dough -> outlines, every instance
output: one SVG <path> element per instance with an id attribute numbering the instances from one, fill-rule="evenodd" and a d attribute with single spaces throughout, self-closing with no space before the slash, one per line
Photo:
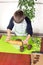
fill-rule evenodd
<path id="1" fill-rule="evenodd" d="M 18 39 L 14 40 L 9 40 L 8 43 L 9 43 L 22 46 L 23 42 L 22 44 L 22 40 Z"/>

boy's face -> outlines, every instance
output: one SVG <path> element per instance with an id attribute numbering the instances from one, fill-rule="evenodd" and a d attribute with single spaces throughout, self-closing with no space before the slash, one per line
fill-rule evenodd
<path id="1" fill-rule="evenodd" d="M 21 23 L 24 19 L 24 17 L 17 17 L 19 16 L 15 17 L 14 15 L 14 19 L 16 23 Z"/>

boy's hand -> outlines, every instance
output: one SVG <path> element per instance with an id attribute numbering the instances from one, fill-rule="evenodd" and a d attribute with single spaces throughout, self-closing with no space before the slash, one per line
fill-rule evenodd
<path id="1" fill-rule="evenodd" d="M 24 44 L 28 44 L 28 40 L 24 40 L 23 43 Z"/>
<path id="2" fill-rule="evenodd" d="M 10 40 L 10 37 L 7 37 L 6 40 L 6 42 Z"/>
<path id="3" fill-rule="evenodd" d="M 7 35 L 6 42 L 10 40 L 11 36 L 11 30 L 9 29 L 7 29 Z"/>
<path id="4" fill-rule="evenodd" d="M 30 37 L 30 34 L 28 34 L 28 35 L 24 41 L 23 40 L 23 44 L 27 44 L 28 46 L 28 41 Z"/>

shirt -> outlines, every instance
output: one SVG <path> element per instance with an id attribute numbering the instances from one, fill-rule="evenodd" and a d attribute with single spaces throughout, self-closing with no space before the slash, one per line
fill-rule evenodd
<path id="1" fill-rule="evenodd" d="M 26 18 L 20 23 L 19 24 L 15 22 L 13 16 L 12 16 L 10 20 L 9 24 L 7 28 L 8 29 L 12 30 L 14 26 L 14 30 L 15 34 L 19 35 L 19 33 L 22 37 L 24 34 L 24 36 L 28 34 L 30 34 L 32 36 L 33 33 L 32 28 L 31 22 L 29 18 L 28 17 L 24 17 Z"/>

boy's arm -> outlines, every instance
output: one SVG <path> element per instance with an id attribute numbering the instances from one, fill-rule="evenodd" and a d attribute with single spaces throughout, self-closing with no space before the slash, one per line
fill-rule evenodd
<path id="1" fill-rule="evenodd" d="M 27 42 L 29 40 L 31 36 L 30 35 L 29 33 L 26 38 Z"/>
<path id="2" fill-rule="evenodd" d="M 9 24 L 7 28 L 7 36 L 6 41 L 10 40 L 11 35 L 11 31 L 14 25 L 13 20 L 13 16 L 10 20 Z"/>
<path id="3" fill-rule="evenodd" d="M 7 29 L 7 36 L 6 41 L 10 40 L 11 36 L 11 30 L 9 29 Z"/>
<path id="4" fill-rule="evenodd" d="M 24 44 L 28 43 L 29 38 L 32 36 L 33 32 L 31 22 L 29 18 L 27 16 L 25 19 L 27 23 L 27 27 L 26 31 L 28 34 L 26 38 L 23 42 Z"/>
<path id="5" fill-rule="evenodd" d="M 23 42 L 23 44 L 27 44 L 28 46 L 28 40 L 30 39 L 31 35 L 29 33 L 26 38 Z"/>

